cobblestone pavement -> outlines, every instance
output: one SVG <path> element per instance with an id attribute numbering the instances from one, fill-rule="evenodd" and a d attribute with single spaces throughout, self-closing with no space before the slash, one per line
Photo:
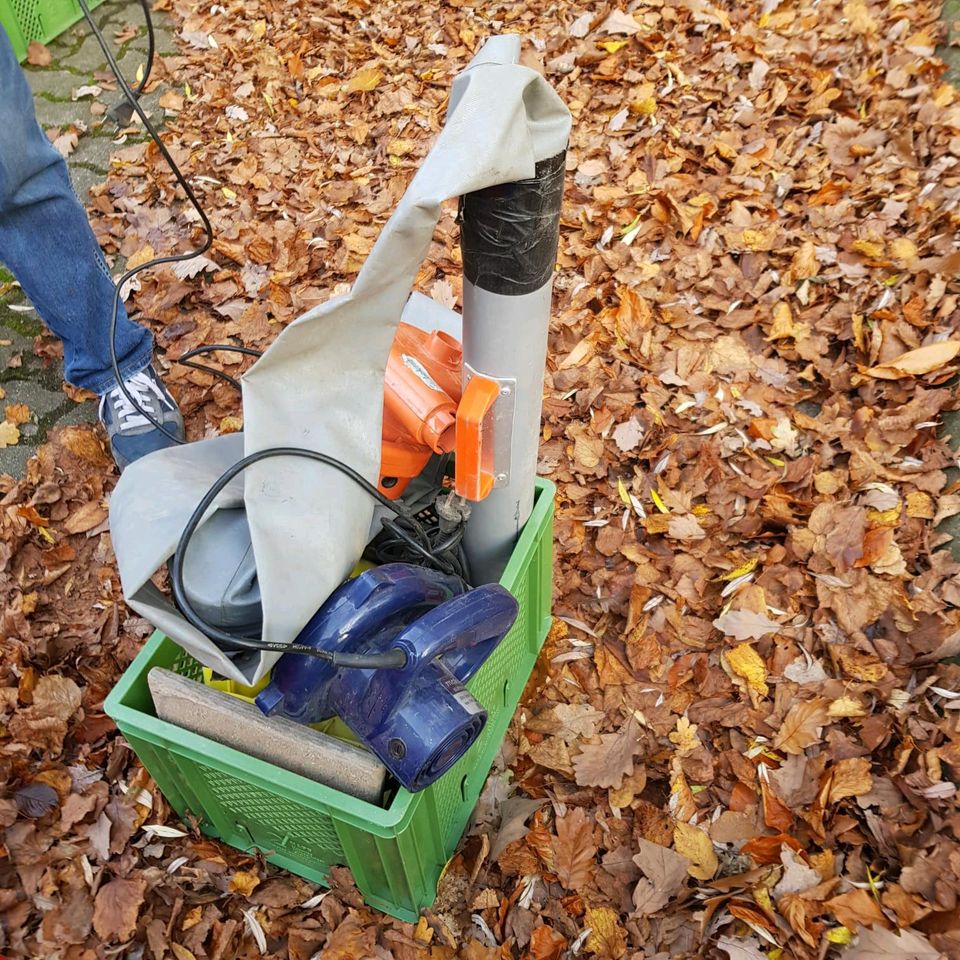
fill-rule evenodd
<path id="1" fill-rule="evenodd" d="M 77 403 L 64 392 L 61 363 L 41 360 L 34 352 L 35 338 L 43 334 L 43 325 L 11 276 L 0 263 L 0 387 L 6 395 L 0 402 L 0 420 L 3 406 L 13 403 L 25 403 L 31 411 L 31 421 L 20 425 L 21 441 L 15 446 L 0 449 L 0 472 L 20 476 L 26 463 L 53 425 L 95 420 L 96 404 L 91 401 Z M 54 57 L 49 67 L 24 66 L 33 93 L 38 119 L 45 130 L 83 124 L 87 128 L 67 161 L 77 194 L 86 202 L 89 188 L 105 179 L 112 152 L 118 148 L 116 123 L 93 114 L 90 107 L 98 102 L 110 109 L 120 98 L 120 92 L 104 90 L 96 99 L 87 96 L 74 101 L 73 94 L 79 87 L 95 84 L 95 73 L 107 70 L 105 59 L 84 19 L 47 46 Z M 137 28 L 137 35 L 112 48 L 129 79 L 136 78 L 138 66 L 145 65 L 147 46 L 141 6 L 129 0 L 110 0 L 94 10 L 94 18 L 110 43 L 127 24 Z M 158 56 L 176 52 L 170 22 L 164 13 L 153 13 Z M 161 91 L 156 90 L 143 100 L 153 119 L 161 114 L 154 104 Z"/>

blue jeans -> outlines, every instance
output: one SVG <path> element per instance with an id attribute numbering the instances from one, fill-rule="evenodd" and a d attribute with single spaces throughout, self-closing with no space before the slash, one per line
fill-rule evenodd
<path id="1" fill-rule="evenodd" d="M 0 26 L 0 259 L 12 272 L 48 328 L 64 343 L 65 378 L 74 385 L 102 394 L 116 386 L 110 360 L 109 329 L 115 285 L 81 205 L 71 185 L 65 161 L 52 146 L 36 121 L 31 93 L 5 32 Z M 119 366 L 124 380 L 143 369 L 151 362 L 153 346 L 149 330 L 129 320 L 121 302 L 118 317 L 116 341 Z"/>

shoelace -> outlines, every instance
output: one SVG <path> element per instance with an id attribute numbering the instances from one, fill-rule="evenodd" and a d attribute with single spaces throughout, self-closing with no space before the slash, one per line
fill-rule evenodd
<path id="1" fill-rule="evenodd" d="M 166 399 L 160 386 L 146 371 L 142 371 L 125 381 L 125 386 L 136 403 L 153 414 L 152 397 L 155 397 L 158 405 L 165 403 Z M 120 432 L 148 424 L 150 422 L 143 416 L 118 387 L 108 394 L 108 399 L 115 408 Z"/>

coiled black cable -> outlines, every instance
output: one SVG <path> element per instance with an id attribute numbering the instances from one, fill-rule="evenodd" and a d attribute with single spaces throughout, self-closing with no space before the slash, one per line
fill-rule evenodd
<path id="1" fill-rule="evenodd" d="M 188 622 L 226 650 L 250 650 L 300 654 L 328 661 L 338 667 L 369 668 L 403 668 L 406 659 L 399 649 L 380 654 L 364 655 L 332 652 L 295 644 L 272 643 L 261 638 L 242 637 L 226 632 L 207 622 L 196 612 L 187 595 L 183 576 L 184 558 L 191 539 L 207 511 L 228 483 L 249 466 L 269 458 L 288 456 L 311 459 L 336 469 L 351 479 L 382 505 L 398 515 L 411 528 L 407 532 L 414 540 L 425 535 L 415 517 L 410 516 L 402 504 L 388 499 L 372 484 L 356 471 L 335 458 L 304 448 L 279 447 L 265 449 L 244 457 L 229 467 L 208 490 L 187 521 L 169 566 L 170 581 L 174 601 Z"/>

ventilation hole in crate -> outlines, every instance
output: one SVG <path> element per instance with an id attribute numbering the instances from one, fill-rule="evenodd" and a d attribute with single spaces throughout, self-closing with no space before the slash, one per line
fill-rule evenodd
<path id="1" fill-rule="evenodd" d="M 43 29 L 39 13 L 40 9 L 40 0 L 12 0 L 13 9 L 18 23 L 24 36 L 28 42 L 43 37 Z"/>
<path id="2" fill-rule="evenodd" d="M 343 862 L 343 851 L 333 823 L 330 817 L 212 768 L 202 766 L 197 768 L 202 774 L 220 805 L 236 820 L 246 825 L 248 829 L 262 841 L 263 830 L 269 831 L 278 852 L 287 852 L 301 860 L 305 852 L 318 861 L 329 863 Z"/>
<path id="3" fill-rule="evenodd" d="M 202 677 L 202 665 L 190 655 L 184 651 L 181 651 L 173 663 L 171 668 L 175 673 L 193 680 L 200 680 Z"/>

